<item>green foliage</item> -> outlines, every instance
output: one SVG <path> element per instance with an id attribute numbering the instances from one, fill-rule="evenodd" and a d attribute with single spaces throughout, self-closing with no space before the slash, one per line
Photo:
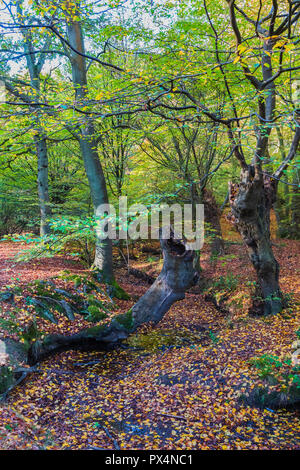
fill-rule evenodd
<path id="1" fill-rule="evenodd" d="M 271 385 L 277 385 L 280 392 L 288 393 L 298 391 L 300 396 L 300 382 L 299 378 L 300 369 L 299 365 L 292 366 L 290 358 L 281 359 L 277 356 L 265 354 L 257 358 L 254 358 L 249 361 L 250 365 L 256 368 L 260 378 L 266 381 Z"/>
<path id="2" fill-rule="evenodd" d="M 212 330 L 210 330 L 209 329 L 208 334 L 210 338 L 213 343 L 213 344 L 217 344 L 219 341 L 218 337 L 214 334 Z"/>
<path id="3" fill-rule="evenodd" d="M 52 219 L 48 222 L 53 233 L 43 237 L 34 237 L 30 234 L 17 235 L 11 240 L 25 243 L 32 246 L 21 251 L 16 257 L 16 261 L 28 261 L 35 258 L 53 257 L 57 254 L 67 254 L 71 256 L 77 257 L 88 266 L 91 266 L 94 258 L 95 242 L 95 235 L 94 230 L 95 222 L 94 218 L 88 217 L 82 219 L 78 218 L 71 218 L 61 217 L 57 219 Z"/>
<path id="4" fill-rule="evenodd" d="M 259 377 L 267 386 L 262 385 L 256 386 L 248 396 L 242 396 L 241 398 L 248 403 L 257 406 L 286 407 L 284 406 L 298 404 L 300 401 L 300 364 L 292 364 L 292 360 L 288 357 L 279 357 L 275 355 L 263 354 L 262 356 L 253 358 L 249 361 L 250 365 L 256 369 Z M 300 330 L 297 330 L 295 335 L 300 338 Z"/>
<path id="5" fill-rule="evenodd" d="M 263 379 L 275 378 L 275 377 L 283 366 L 285 364 L 289 365 L 291 362 L 287 361 L 282 362 L 277 356 L 274 356 L 265 354 L 260 357 L 251 359 L 249 362 L 252 366 L 256 368 L 258 372 L 258 376 Z"/>
<path id="6" fill-rule="evenodd" d="M 9 240 L 12 234 L 16 234 L 25 231 L 23 230 L 31 231 L 36 229 L 38 222 L 38 209 L 35 200 L 33 188 L 30 188 L 26 191 L 22 185 L 22 181 L 18 180 L 20 187 L 9 186 L 7 179 L 4 180 L 6 174 L 1 174 L 0 179 L 0 237 L 3 237 L 3 241 Z"/>
<path id="7" fill-rule="evenodd" d="M 212 280 L 211 284 L 211 288 L 214 290 L 221 292 L 223 291 L 228 292 L 234 291 L 237 287 L 239 283 L 239 276 L 237 276 L 231 273 L 229 273 L 229 274 L 225 276 L 221 276 L 217 279 Z"/>
<path id="8" fill-rule="evenodd" d="M 11 334 L 16 334 L 21 342 L 23 343 L 25 348 L 28 349 L 33 341 L 40 339 L 44 333 L 38 329 L 37 323 L 35 318 L 28 325 L 22 326 L 21 325 L 17 318 L 19 312 L 20 311 L 16 308 L 6 314 L 7 318 L 0 317 L 0 328 L 7 332 Z"/>

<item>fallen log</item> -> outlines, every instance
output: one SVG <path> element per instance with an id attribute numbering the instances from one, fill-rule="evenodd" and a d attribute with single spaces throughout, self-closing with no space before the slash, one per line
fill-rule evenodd
<path id="1" fill-rule="evenodd" d="M 148 290 L 128 312 L 115 316 L 110 323 L 98 325 L 83 330 L 70 336 L 58 335 L 49 335 L 42 341 L 36 341 L 29 349 L 28 358 L 29 364 L 33 365 L 52 354 L 61 351 L 71 349 L 87 349 L 106 350 L 114 348 L 144 323 L 151 322 L 155 324 L 159 322 L 174 302 L 184 299 L 186 291 L 198 282 L 199 277 L 198 262 L 198 257 L 195 251 L 188 250 L 184 241 L 176 240 L 172 230 L 169 238 L 164 238 L 164 234 L 168 231 L 162 230 L 160 241 L 164 261 L 161 273 Z"/>

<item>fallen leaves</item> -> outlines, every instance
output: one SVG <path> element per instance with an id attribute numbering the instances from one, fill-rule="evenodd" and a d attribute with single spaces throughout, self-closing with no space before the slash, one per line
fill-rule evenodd
<path id="1" fill-rule="evenodd" d="M 49 359 L 39 366 L 39 371 L 29 376 L 21 386 L 14 390 L 7 404 L 0 407 L 0 448 L 87 449 L 91 448 L 112 449 L 249 449 L 298 449 L 300 442 L 299 411 L 278 411 L 253 408 L 237 400 L 241 393 L 254 387 L 258 374 L 249 366 L 249 359 L 265 354 L 279 355 L 288 353 L 299 325 L 300 312 L 297 303 L 293 303 L 293 310 L 269 319 L 251 318 L 238 309 L 232 314 L 230 320 L 200 295 L 187 294 L 186 299 L 175 305 L 156 328 L 146 327 L 142 330 L 152 342 L 148 349 L 136 350 L 144 344 L 135 339 L 129 349 L 106 352 L 65 352 Z M 295 292 L 295 299 L 299 297 L 300 287 L 295 271 L 296 259 L 288 260 L 287 253 L 297 253 L 298 243 L 286 241 L 286 247 L 277 248 L 277 256 L 281 258 L 283 287 L 286 292 Z M 232 245 L 229 252 L 235 255 L 226 266 L 216 266 L 214 276 L 225 275 L 229 268 L 242 276 L 238 289 L 247 289 L 246 284 L 252 275 L 250 264 L 245 264 L 243 246 Z M 120 271 L 118 280 L 131 295 L 139 295 L 148 287 Z M 66 318 L 59 318 L 59 325 L 42 325 L 48 329 L 71 328 Z M 33 278 L 41 277 L 38 265 L 32 273 Z M 120 301 L 117 306 L 124 311 L 129 302 Z M 28 321 L 29 314 L 26 308 L 20 321 Z M 203 253 L 204 268 L 211 266 Z M 47 264 L 54 260 L 45 260 L 42 267 L 45 274 Z M 26 280 L 30 279 L 30 269 L 26 266 Z M 190 341 L 181 341 L 185 331 Z M 203 327 L 212 334 L 203 334 Z M 22 298 L 15 301 L 22 306 Z M 173 339 L 170 331 L 177 331 Z"/>

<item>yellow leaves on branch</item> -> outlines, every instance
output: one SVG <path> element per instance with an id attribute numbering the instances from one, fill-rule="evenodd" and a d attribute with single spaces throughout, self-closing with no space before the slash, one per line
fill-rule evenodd
<path id="1" fill-rule="evenodd" d="M 240 62 L 242 63 L 244 61 L 246 64 L 246 59 L 245 55 L 246 53 L 248 54 L 254 51 L 253 50 L 252 48 L 249 48 L 241 44 L 239 46 L 238 44 L 237 50 L 238 54 L 236 58 L 234 59 L 233 64 Z"/>

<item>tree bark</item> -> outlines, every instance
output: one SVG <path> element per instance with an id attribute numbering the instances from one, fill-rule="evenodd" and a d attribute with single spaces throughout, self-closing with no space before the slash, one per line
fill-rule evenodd
<path id="1" fill-rule="evenodd" d="M 277 181 L 268 176 L 262 176 L 262 174 L 255 174 L 252 166 L 247 169 L 242 170 L 240 183 L 234 185 L 230 183 L 230 198 L 231 214 L 229 217 L 237 229 L 246 245 L 249 256 L 257 274 L 257 283 L 255 295 L 251 312 L 258 314 L 278 314 L 282 309 L 282 296 L 279 285 L 279 265 L 273 254 L 270 237 L 270 210 L 275 201 L 276 197 Z"/>
<path id="2" fill-rule="evenodd" d="M 291 209 L 290 207 L 291 215 L 291 224 L 290 229 L 289 238 L 294 239 L 300 239 L 300 198 L 299 183 L 298 178 L 296 172 L 294 175 L 293 182 L 294 186 L 293 187 L 291 201 Z"/>
<path id="3" fill-rule="evenodd" d="M 155 324 L 159 322 L 174 302 L 184 299 L 186 291 L 198 282 L 199 276 L 197 256 L 194 251 L 187 250 L 184 242 L 174 239 L 172 233 L 170 239 L 164 239 L 161 235 L 161 245 L 164 261 L 162 271 L 154 283 L 149 289 L 128 312 L 116 316 L 110 323 L 89 328 L 71 336 L 51 335 L 45 338 L 43 342 L 38 341 L 33 344 L 29 351 L 29 363 L 34 364 L 54 353 L 69 349 L 86 349 L 107 350 L 117 346 L 140 326 L 145 323 L 151 322 Z"/>

